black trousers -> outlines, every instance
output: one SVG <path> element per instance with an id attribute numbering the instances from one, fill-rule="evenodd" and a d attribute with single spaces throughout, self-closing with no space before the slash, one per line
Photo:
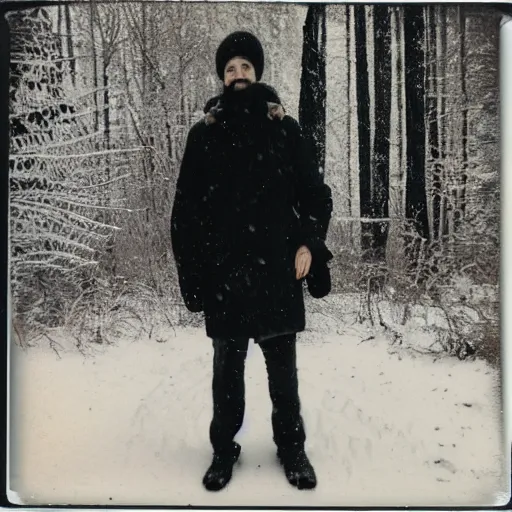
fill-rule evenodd
<path id="1" fill-rule="evenodd" d="M 305 440 L 305 431 L 300 409 L 296 360 L 296 334 L 277 337 L 258 342 L 264 356 L 267 370 L 270 396 L 273 406 L 271 416 L 273 431 L 273 439 L 279 451 L 303 448 Z M 244 375 L 249 339 L 236 338 L 234 339 L 213 339 L 214 352 L 212 389 L 214 406 L 213 417 L 210 427 L 210 439 L 215 453 L 229 450 L 233 445 L 233 439 L 242 426 L 245 409 L 245 386 Z"/>

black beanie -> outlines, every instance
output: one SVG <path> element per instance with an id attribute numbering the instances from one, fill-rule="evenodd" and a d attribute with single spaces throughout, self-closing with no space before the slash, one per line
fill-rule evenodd
<path id="1" fill-rule="evenodd" d="M 226 65 L 232 58 L 239 57 L 245 58 L 251 62 L 254 67 L 257 81 L 261 79 L 264 67 L 264 54 L 262 46 L 259 40 L 252 34 L 248 32 L 239 31 L 231 34 L 225 38 L 219 46 L 216 55 L 216 68 L 219 79 L 224 80 L 224 70 Z"/>

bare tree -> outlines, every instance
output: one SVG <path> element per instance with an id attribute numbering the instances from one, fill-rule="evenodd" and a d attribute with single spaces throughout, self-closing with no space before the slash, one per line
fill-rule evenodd
<path id="1" fill-rule="evenodd" d="M 427 169 L 431 176 L 430 213 L 429 219 L 430 233 L 430 239 L 435 240 L 438 236 L 439 232 L 441 189 L 441 171 L 440 158 L 438 125 L 439 121 L 438 102 L 438 69 L 439 61 L 437 57 L 436 16 L 436 6 L 428 6 L 426 9 L 426 51 L 427 65 L 426 69 L 428 89 L 426 95 L 427 137 L 428 154 L 427 159 Z"/>
<path id="2" fill-rule="evenodd" d="M 303 45 L 302 68 L 299 110 L 299 120 L 306 140 L 313 150 L 314 160 L 322 174 L 325 166 L 326 79 L 326 19 L 325 4 L 311 4 L 308 9 L 303 31 Z"/>
<path id="3" fill-rule="evenodd" d="M 93 23 L 97 28 L 101 53 L 103 101 L 103 118 L 105 139 L 105 146 L 108 150 L 111 146 L 110 100 L 109 102 L 109 69 L 115 54 L 119 51 L 119 47 L 121 42 L 121 21 L 118 7 L 114 5 L 102 5 L 100 10 L 95 0 L 92 0 L 91 5 L 92 17 Z M 95 46 L 95 40 L 92 45 Z M 109 178 L 107 173 L 107 180 Z"/>
<path id="4" fill-rule="evenodd" d="M 366 19 L 365 6 L 358 5 L 354 6 L 355 26 L 356 61 L 356 76 L 357 98 L 359 153 L 359 181 L 360 213 L 363 220 L 372 217 L 371 174 L 371 162 L 370 99 L 367 56 Z M 361 226 L 361 246 L 364 252 L 371 248 L 371 225 L 362 221 Z"/>
<path id="5" fill-rule="evenodd" d="M 89 3 L 89 36 L 89 40 L 91 47 L 93 63 L 93 75 L 94 97 L 95 106 L 94 119 L 94 130 L 96 133 L 99 129 L 99 113 L 100 111 L 98 95 L 99 80 L 98 73 L 98 62 L 96 46 L 95 41 L 95 29 L 94 25 L 95 9 L 95 4 L 96 0 L 91 0 Z"/>
<path id="6" fill-rule="evenodd" d="M 351 45 L 351 13 L 353 8 L 349 5 L 345 5 L 345 32 L 346 36 L 345 41 L 345 46 L 346 58 L 348 63 L 347 68 L 347 83 L 346 90 L 347 113 L 345 125 L 345 128 L 347 136 L 347 162 L 349 162 L 347 176 L 347 190 L 348 212 L 352 213 L 352 180 L 351 165 L 350 165 L 352 158 L 351 152 L 352 146 L 352 135 L 351 131 L 352 123 L 352 94 L 351 96 L 352 84 Z M 352 240 L 352 223 L 349 223 L 350 229 L 350 240 Z"/>
<path id="7" fill-rule="evenodd" d="M 437 88 L 438 106 L 437 126 L 438 130 L 437 138 L 439 149 L 439 161 L 434 179 L 440 183 L 435 188 L 434 217 L 439 219 L 436 224 L 438 230 L 437 237 L 441 242 L 448 231 L 447 214 L 447 202 L 446 195 L 442 192 L 442 188 L 446 182 L 447 131 L 446 126 L 446 111 L 447 93 L 446 70 L 447 36 L 446 11 L 444 6 L 436 6 L 436 46 L 437 80 L 439 84 Z"/>
<path id="8" fill-rule="evenodd" d="M 70 68 L 71 78 L 73 85 L 76 85 L 76 62 L 74 52 L 74 48 L 73 37 L 71 28 L 71 24 L 70 5 L 66 3 L 64 6 L 64 11 L 66 30 L 65 35 L 68 55 L 70 64 Z"/>
<path id="9" fill-rule="evenodd" d="M 459 74 L 462 110 L 461 109 L 462 121 L 460 145 L 461 151 L 460 160 L 462 168 L 456 192 L 456 207 L 454 217 L 454 228 L 458 229 L 464 217 L 466 206 L 466 191 L 468 164 L 468 152 L 467 148 L 468 138 L 468 97 L 466 83 L 467 66 L 466 65 L 466 21 L 465 10 L 463 6 L 459 5 L 457 7 L 459 38 Z"/>
<path id="10" fill-rule="evenodd" d="M 375 106 L 375 134 L 374 151 L 372 165 L 372 216 L 376 218 L 387 218 L 389 214 L 388 202 L 389 194 L 389 181 L 391 102 L 391 42 L 390 15 L 388 6 L 373 5 L 374 26 Z M 384 257 L 389 222 L 373 223 L 373 247 L 380 258 Z"/>
<path id="11" fill-rule="evenodd" d="M 406 89 L 407 127 L 407 171 L 406 194 L 406 217 L 414 221 L 417 231 L 425 239 L 429 239 L 425 179 L 425 140 L 424 117 L 425 113 L 424 94 L 425 87 L 424 78 L 424 51 L 423 47 L 424 33 L 424 16 L 423 7 L 419 6 L 407 5 L 404 10 L 405 59 L 406 67 L 405 79 Z"/>

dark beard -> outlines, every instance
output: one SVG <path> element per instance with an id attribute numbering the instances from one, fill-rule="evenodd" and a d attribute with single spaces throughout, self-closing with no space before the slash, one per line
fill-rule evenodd
<path id="1" fill-rule="evenodd" d="M 252 84 L 248 79 L 235 79 L 235 80 L 228 85 L 228 86 L 224 85 L 224 94 L 231 94 L 241 92 L 241 91 L 246 89 L 247 87 L 243 89 L 239 90 L 236 90 L 235 87 L 237 84 L 242 83 L 247 84 L 245 85 L 250 86 Z"/>
<path id="2" fill-rule="evenodd" d="M 245 79 L 237 79 L 228 86 L 224 86 L 223 97 L 226 109 L 232 114 L 242 113 L 242 112 L 259 115 L 265 115 L 268 111 L 267 103 L 261 93 L 261 88 L 260 84 L 251 82 Z M 248 85 L 244 88 L 239 90 L 234 89 L 237 83 L 245 83 Z"/>

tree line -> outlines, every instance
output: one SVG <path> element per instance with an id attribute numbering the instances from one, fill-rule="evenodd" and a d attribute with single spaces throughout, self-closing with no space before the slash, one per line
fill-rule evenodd
<path id="1" fill-rule="evenodd" d="M 13 290 L 27 311 L 40 311 L 41 322 L 46 314 L 33 306 L 42 300 L 52 302 L 56 321 L 74 299 L 101 282 L 118 283 L 142 282 L 161 295 L 179 297 L 168 233 L 173 193 L 187 131 L 202 114 L 203 104 L 220 89 L 213 63 L 216 46 L 228 31 L 242 27 L 256 33 L 263 42 L 268 56 L 264 79 L 276 87 L 292 115 L 296 114 L 313 149 L 320 174 L 334 187 L 336 216 L 329 237 L 335 254 L 349 246 L 358 262 L 383 263 L 387 268 L 422 267 L 428 270 L 428 279 L 444 278 L 466 267 L 482 282 L 496 283 L 499 264 L 499 178 L 497 47 L 499 17 L 493 11 L 467 6 L 300 5 L 146 4 L 103 4 L 93 0 L 87 3 L 16 11 L 9 15 L 11 52 L 10 71 L 10 209 L 11 265 Z M 342 274 L 335 284 L 339 292 L 350 272 L 340 264 Z"/>
<path id="2" fill-rule="evenodd" d="M 493 152 L 499 153 L 497 112 L 498 104 L 497 55 L 499 15 L 463 5 L 345 6 L 338 25 L 331 26 L 331 33 L 325 34 L 325 20 L 333 6 L 311 4 L 305 21 L 300 109 L 305 129 L 316 148 L 318 167 L 323 170 L 325 159 L 325 97 L 318 91 L 325 91 L 326 42 L 343 24 L 347 61 L 354 57 L 354 64 L 346 68 L 344 90 L 346 103 L 354 103 L 357 133 L 347 136 L 358 141 L 347 149 L 357 151 L 358 178 L 356 183 L 351 182 L 350 167 L 346 182 L 353 190 L 350 201 L 357 201 L 360 220 L 360 238 L 354 242 L 368 261 L 385 260 L 389 236 L 393 236 L 393 222 L 409 222 L 413 241 L 404 254 L 409 262 L 434 254 L 438 260 L 457 252 L 459 258 L 482 270 L 487 267 L 484 250 L 475 261 L 475 249 L 486 239 L 486 249 L 494 254 L 492 279 L 496 279 L 496 256 L 499 219 L 498 203 L 488 204 L 490 190 L 497 191 L 499 170 L 496 158 L 492 172 L 486 157 Z M 478 127 L 484 117 L 489 125 L 489 131 L 483 137 Z M 486 231 L 474 225 L 482 222 L 485 217 L 485 226 L 493 232 L 494 239 L 490 240 Z M 354 80 L 356 93 L 354 100 L 349 93 Z M 354 56 L 350 52 L 351 38 L 354 42 Z M 348 122 L 344 128 L 350 133 L 352 126 Z M 491 64 L 489 57 L 494 52 L 495 60 Z M 338 92 L 329 89 L 331 98 Z"/>

